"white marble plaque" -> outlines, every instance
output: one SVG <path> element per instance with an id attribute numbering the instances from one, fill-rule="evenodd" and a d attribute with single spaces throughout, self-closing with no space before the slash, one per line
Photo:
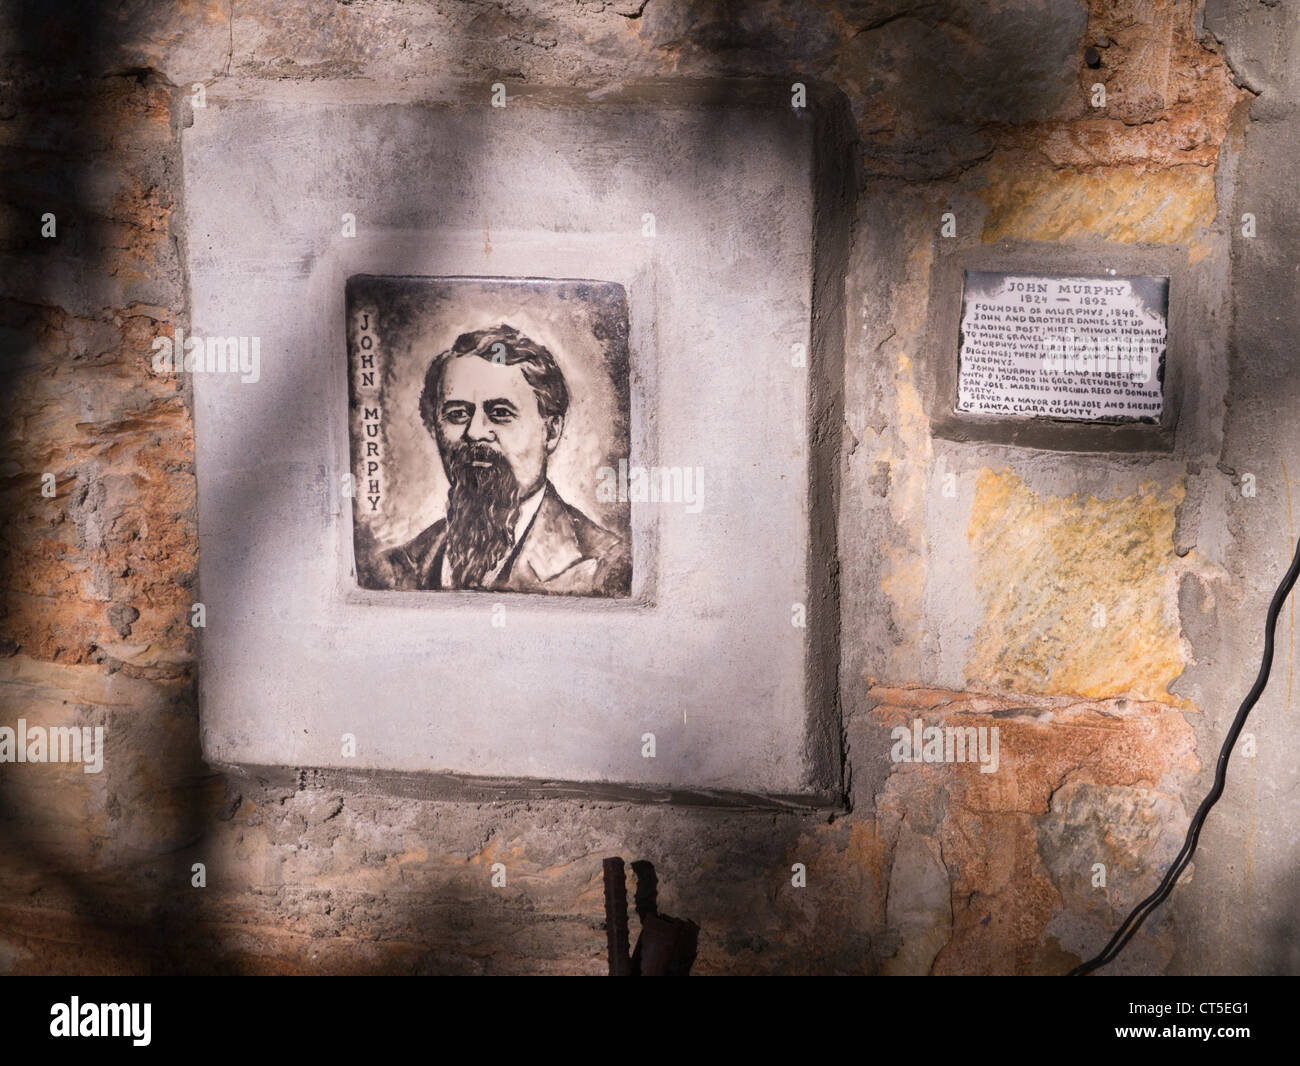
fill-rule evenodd
<path id="1" fill-rule="evenodd" d="M 1168 278 L 1149 276 L 1046 276 L 967 270 L 964 282 L 956 411 L 1016 417 L 1035 416 L 1091 422 L 1158 422 L 1163 412 L 1163 380 L 1167 336 Z"/>

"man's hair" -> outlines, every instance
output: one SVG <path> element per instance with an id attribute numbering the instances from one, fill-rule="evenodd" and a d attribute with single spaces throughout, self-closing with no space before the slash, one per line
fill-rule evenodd
<path id="1" fill-rule="evenodd" d="M 520 365 L 525 379 L 532 388 L 536 397 L 539 411 L 543 418 L 563 417 L 567 411 L 569 396 L 563 374 L 550 351 L 509 325 L 503 323 L 495 327 L 461 334 L 450 348 L 435 356 L 426 373 L 420 400 L 420 416 L 430 433 L 434 433 L 437 412 L 442 396 L 442 385 L 446 364 L 452 358 L 476 356 L 488 361 L 510 365 Z"/>

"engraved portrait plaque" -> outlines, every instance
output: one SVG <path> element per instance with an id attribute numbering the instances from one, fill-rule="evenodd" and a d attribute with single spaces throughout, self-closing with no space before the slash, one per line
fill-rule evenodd
<path id="1" fill-rule="evenodd" d="M 360 586 L 378 590 L 479 590 L 620 598 L 631 592 L 630 502 L 604 490 L 629 452 L 628 308 L 622 284 L 577 280 L 357 276 L 348 286 L 350 414 L 356 570 Z"/>

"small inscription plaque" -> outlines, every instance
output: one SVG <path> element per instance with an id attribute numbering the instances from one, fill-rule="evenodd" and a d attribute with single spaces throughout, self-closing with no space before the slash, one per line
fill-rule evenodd
<path id="1" fill-rule="evenodd" d="M 1158 422 L 1162 414 L 1169 281 L 1168 277 L 1107 275 L 1092 277 L 1023 275 L 967 269 L 964 280 L 956 411 L 1009 416 L 1036 416 L 1091 422 Z"/>

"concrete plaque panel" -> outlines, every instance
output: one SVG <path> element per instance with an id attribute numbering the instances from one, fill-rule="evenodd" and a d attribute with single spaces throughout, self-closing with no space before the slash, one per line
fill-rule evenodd
<path id="1" fill-rule="evenodd" d="M 257 91 L 236 84 L 209 97 L 183 136 L 194 352 L 248 350 L 243 372 L 192 363 L 200 526 L 200 693 L 205 755 L 220 764 L 426 774 L 428 781 L 563 782 L 728 796 L 824 798 L 838 787 L 834 716 L 834 649 L 817 643 L 839 623 L 820 529 L 834 526 L 832 497 L 813 507 L 809 485 L 835 467 L 836 434 L 810 445 L 810 418 L 826 419 L 810 387 L 821 346 L 812 318 L 815 123 L 788 107 L 788 93 L 722 105 L 669 93 L 526 99 L 493 109 L 482 91 L 384 103 L 353 87 L 322 84 Z M 462 454 L 464 482 L 448 475 L 449 456 L 473 436 L 484 450 Z M 388 368 L 363 385 L 363 348 Z M 519 493 L 483 488 L 494 464 Z M 474 481 L 459 514 L 450 487 Z M 558 413 L 553 366 L 563 380 L 567 406 Z"/>

